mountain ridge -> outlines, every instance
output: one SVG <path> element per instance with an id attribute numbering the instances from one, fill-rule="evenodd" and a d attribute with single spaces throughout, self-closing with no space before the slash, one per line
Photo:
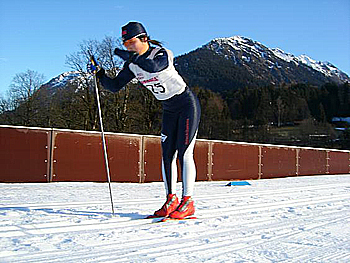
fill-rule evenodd
<path id="1" fill-rule="evenodd" d="M 241 36 L 235 36 L 226 38 L 216 38 L 204 45 L 186 54 L 177 57 L 175 61 L 180 74 L 184 76 L 190 85 L 195 85 L 207 87 L 216 90 L 235 89 L 249 85 L 258 86 L 290 84 L 305 83 L 316 85 L 321 85 L 328 82 L 342 83 L 346 82 L 350 82 L 349 76 L 329 62 L 321 62 L 313 59 L 306 55 L 296 56 L 286 52 L 279 48 L 269 48 L 257 41 Z M 196 68 L 203 70 L 203 58 L 206 57 L 207 66 L 212 68 L 216 66 L 221 69 L 213 74 L 210 80 Z M 213 86 L 209 87 L 208 84 Z"/>
<path id="2" fill-rule="evenodd" d="M 266 49 L 272 51 L 274 55 L 285 61 L 290 62 L 294 62 L 295 64 L 302 63 L 314 69 L 315 70 L 319 71 L 328 76 L 336 75 L 342 80 L 350 80 L 346 73 L 342 72 L 342 71 L 328 61 L 320 62 L 322 61 L 317 61 L 308 56 L 309 55 L 304 54 L 297 56 L 286 52 L 279 48 L 269 48 L 265 46 L 259 42 L 245 37 L 239 36 L 234 36 L 227 38 L 218 38 L 214 39 L 207 44 L 202 47 L 205 47 L 211 44 L 209 43 L 222 41 L 225 42 L 232 41 L 238 43 L 242 46 L 247 43 L 251 42 L 255 45 L 250 47 L 257 52 L 255 53 L 259 53 L 264 57 Z M 233 48 L 239 50 L 242 48 L 237 48 L 237 45 L 234 45 Z"/>

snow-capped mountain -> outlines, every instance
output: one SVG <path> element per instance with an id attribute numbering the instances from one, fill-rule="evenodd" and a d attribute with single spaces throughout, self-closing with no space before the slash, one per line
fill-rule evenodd
<path id="1" fill-rule="evenodd" d="M 348 76 L 336 67 L 330 63 L 326 62 L 317 61 L 313 59 L 306 55 L 295 56 L 292 54 L 287 53 L 282 50 L 278 48 L 269 48 L 258 42 L 244 37 L 238 36 L 234 36 L 229 38 L 218 38 L 213 40 L 209 43 L 202 47 L 216 51 L 219 53 L 224 49 L 228 49 L 232 51 L 241 51 L 245 54 L 242 54 L 241 59 L 245 60 L 246 62 L 250 62 L 254 57 L 259 58 L 264 58 L 269 68 L 277 67 L 280 68 L 276 62 L 275 56 L 276 57 L 289 63 L 293 63 L 298 66 L 301 63 L 310 67 L 313 69 L 322 73 L 328 77 L 335 77 L 341 80 L 346 81 L 350 80 Z M 235 52 L 230 53 L 235 57 Z"/>
<path id="2" fill-rule="evenodd" d="M 81 73 L 78 71 L 68 71 L 70 72 L 65 72 L 58 76 L 50 80 L 47 84 L 54 88 L 54 87 L 58 87 L 62 86 L 75 82 L 75 79 L 81 77 Z"/>
<path id="3" fill-rule="evenodd" d="M 176 59 L 176 65 L 181 74 L 190 82 L 190 85 L 199 85 L 208 87 L 208 84 L 218 86 L 213 89 L 227 89 L 236 88 L 249 85 L 276 85 L 284 83 L 307 83 L 316 85 L 320 85 L 329 82 L 343 83 L 344 82 L 350 82 L 350 78 L 346 74 L 330 63 L 317 61 L 306 55 L 297 56 L 285 52 L 278 48 L 269 48 L 258 42 L 245 37 L 237 36 L 226 38 L 217 38 L 197 49 Z M 204 67 L 212 69 L 211 74 Z"/>
<path id="4" fill-rule="evenodd" d="M 69 71 L 63 73 L 56 77 L 50 80 L 50 81 L 43 85 L 43 87 L 45 87 L 54 94 L 57 89 L 63 88 L 69 86 L 71 86 L 79 89 L 80 87 L 86 83 L 86 81 L 92 81 L 93 77 L 93 75 L 88 73 L 84 73 L 77 71 Z"/>

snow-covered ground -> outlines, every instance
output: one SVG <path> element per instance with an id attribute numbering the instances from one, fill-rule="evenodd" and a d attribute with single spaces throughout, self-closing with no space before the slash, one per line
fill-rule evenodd
<path id="1" fill-rule="evenodd" d="M 327 175 L 250 181 L 251 186 L 225 186 L 228 182 L 197 182 L 195 199 L 198 219 L 174 222 L 154 223 L 152 219 L 141 219 L 161 206 L 164 200 L 163 183 L 136 184 L 120 183 L 112 183 L 115 212 L 115 216 L 111 215 L 108 187 L 106 183 L 61 183 L 39 184 L 0 184 L 0 262 L 168 262 L 308 262 L 350 262 L 350 175 L 325 176 Z"/>

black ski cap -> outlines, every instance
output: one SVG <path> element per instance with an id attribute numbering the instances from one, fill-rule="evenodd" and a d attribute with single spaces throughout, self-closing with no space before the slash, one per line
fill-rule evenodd
<path id="1" fill-rule="evenodd" d="M 144 27 L 141 23 L 137 22 L 129 22 L 128 24 L 122 27 L 122 38 L 123 42 L 124 42 L 134 37 L 142 35 L 147 35 L 147 33 Z"/>

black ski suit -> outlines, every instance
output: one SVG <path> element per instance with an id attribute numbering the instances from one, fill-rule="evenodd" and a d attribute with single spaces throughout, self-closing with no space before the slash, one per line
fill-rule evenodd
<path id="1" fill-rule="evenodd" d="M 193 157 L 194 146 L 199 124 L 201 111 L 198 99 L 188 87 L 176 70 L 173 64 L 173 56 L 172 52 L 164 48 L 156 47 L 150 47 L 147 52 L 142 55 L 133 57 L 130 61 L 125 63 L 123 68 L 118 74 L 116 78 L 112 79 L 105 75 L 103 71 L 98 71 L 97 76 L 99 81 L 103 87 L 114 92 L 118 91 L 134 78 L 136 77 L 140 83 L 152 92 L 157 99 L 161 101 L 163 106 L 162 129 L 161 139 L 162 147 L 162 173 L 167 194 L 176 194 L 177 175 L 176 160 L 177 154 L 180 162 L 183 185 L 183 196 L 192 196 L 196 177 L 196 169 Z"/>

